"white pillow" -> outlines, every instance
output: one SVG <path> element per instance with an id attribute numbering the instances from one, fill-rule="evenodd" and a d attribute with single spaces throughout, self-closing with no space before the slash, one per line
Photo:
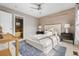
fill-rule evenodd
<path id="1" fill-rule="evenodd" d="M 45 34 L 50 35 L 52 35 L 52 32 L 48 31 L 45 31 Z"/>

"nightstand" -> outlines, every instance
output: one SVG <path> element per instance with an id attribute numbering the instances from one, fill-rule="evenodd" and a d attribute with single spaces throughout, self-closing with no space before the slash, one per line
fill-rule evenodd
<path id="1" fill-rule="evenodd" d="M 36 34 L 44 34 L 44 31 L 37 31 Z"/>
<path id="2" fill-rule="evenodd" d="M 74 35 L 71 33 L 61 33 L 61 41 L 65 40 L 64 39 L 68 40 L 72 40 L 74 45 Z"/>

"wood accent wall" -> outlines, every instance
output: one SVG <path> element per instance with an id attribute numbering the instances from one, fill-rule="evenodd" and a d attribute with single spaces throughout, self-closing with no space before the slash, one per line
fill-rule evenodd
<path id="1" fill-rule="evenodd" d="M 66 10 L 53 14 L 40 18 L 39 17 L 40 22 L 39 20 L 40 24 L 40 25 L 44 26 L 46 24 L 61 24 L 62 26 L 62 32 L 64 32 L 65 31 L 64 26 L 64 24 L 69 23 L 71 26 L 69 30 L 69 32 L 70 32 L 74 33 L 75 31 L 75 8 L 71 8 L 71 9 Z"/>

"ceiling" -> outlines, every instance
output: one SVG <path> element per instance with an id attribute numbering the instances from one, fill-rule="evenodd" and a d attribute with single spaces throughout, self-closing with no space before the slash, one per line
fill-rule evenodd
<path id="1" fill-rule="evenodd" d="M 43 4 L 41 6 L 41 9 L 40 10 L 34 9 L 32 8 L 38 8 L 38 6 L 33 3 L 0 3 L 0 5 L 1 5 L 8 8 L 21 12 L 27 14 L 38 18 L 52 14 L 65 10 L 75 7 L 75 3 L 40 3 Z M 41 4 L 39 3 L 37 3 L 37 4 Z"/>

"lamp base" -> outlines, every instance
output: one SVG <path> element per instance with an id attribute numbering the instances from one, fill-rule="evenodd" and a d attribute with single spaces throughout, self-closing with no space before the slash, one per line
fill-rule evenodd
<path id="1" fill-rule="evenodd" d="M 66 32 L 64 33 L 69 33 L 68 28 L 66 28 Z"/>

